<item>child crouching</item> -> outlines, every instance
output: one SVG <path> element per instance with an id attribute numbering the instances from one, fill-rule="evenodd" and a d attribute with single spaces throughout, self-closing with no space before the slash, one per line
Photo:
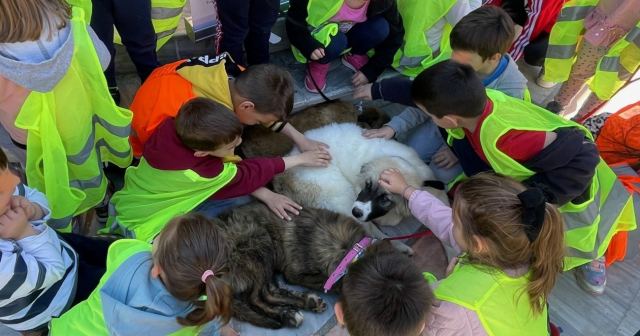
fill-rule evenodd
<path id="1" fill-rule="evenodd" d="M 409 206 L 414 216 L 431 229 L 438 238 L 463 253 L 449 275 L 441 281 L 435 291 L 437 302 L 427 322 L 427 335 L 547 335 L 549 326 L 547 307 L 547 300 L 563 267 L 564 248 L 564 238 L 562 217 L 555 207 L 545 201 L 542 191 L 536 188 L 526 188 L 520 183 L 512 179 L 486 173 L 476 175 L 463 182 L 456 192 L 452 209 L 427 192 L 408 185 L 397 170 L 386 170 L 381 175 L 381 185 L 391 192 L 401 194 L 409 201 Z"/>

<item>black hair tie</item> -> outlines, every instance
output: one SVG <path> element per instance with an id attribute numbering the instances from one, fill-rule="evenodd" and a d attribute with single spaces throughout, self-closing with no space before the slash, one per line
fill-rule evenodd
<path id="1" fill-rule="evenodd" d="M 517 195 L 521 202 L 523 208 L 522 221 L 525 226 L 525 232 L 530 242 L 534 242 L 537 238 L 539 234 L 544 221 L 546 206 L 545 197 L 542 190 L 534 187 L 526 190 Z"/>

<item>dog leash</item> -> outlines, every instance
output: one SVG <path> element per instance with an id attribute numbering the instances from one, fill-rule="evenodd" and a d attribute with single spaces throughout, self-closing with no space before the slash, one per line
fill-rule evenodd
<path id="1" fill-rule="evenodd" d="M 420 232 L 419 232 L 412 234 L 400 236 L 384 238 L 383 240 L 398 240 L 409 239 L 425 237 L 434 235 L 433 234 L 432 230 L 427 229 L 427 230 Z"/>
<path id="2" fill-rule="evenodd" d="M 328 98 L 323 91 L 319 86 L 312 75 L 311 76 L 311 72 L 309 69 L 309 65 L 307 65 L 307 68 L 306 68 L 308 76 L 309 76 L 312 82 L 312 83 L 317 91 L 322 97 L 326 102 L 331 102 L 335 100 L 333 99 Z"/>

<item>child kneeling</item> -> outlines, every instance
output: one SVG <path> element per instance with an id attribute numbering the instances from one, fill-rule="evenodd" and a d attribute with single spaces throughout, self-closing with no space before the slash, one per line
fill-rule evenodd
<path id="1" fill-rule="evenodd" d="M 429 193 L 408 185 L 398 170 L 385 170 L 380 177 L 380 184 L 390 192 L 400 194 L 408 200 L 410 209 L 415 217 L 431 229 L 438 238 L 463 254 L 450 266 L 449 275 L 441 281 L 435 291 L 437 302 L 427 320 L 427 335 L 547 335 L 549 326 L 546 302 L 563 267 L 564 247 L 563 221 L 560 214 L 554 206 L 546 202 L 542 190 L 535 188 L 527 188 L 515 180 L 489 173 L 478 174 L 461 183 L 455 194 L 453 210 Z"/>

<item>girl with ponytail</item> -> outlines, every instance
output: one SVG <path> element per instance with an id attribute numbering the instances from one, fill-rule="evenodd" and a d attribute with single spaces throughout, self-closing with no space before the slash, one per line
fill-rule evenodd
<path id="1" fill-rule="evenodd" d="M 563 220 L 556 208 L 545 201 L 542 191 L 535 188 L 527 188 L 515 180 L 490 173 L 478 174 L 464 181 L 456 191 L 452 209 L 430 194 L 406 183 L 401 174 L 395 170 L 385 170 L 380 177 L 380 184 L 390 192 L 401 194 L 408 200 L 410 208 L 415 217 L 431 229 L 437 237 L 461 253 L 460 258 L 455 258 L 448 270 L 448 276 L 439 282 L 435 291 L 438 300 L 427 321 L 426 335 L 549 335 L 547 300 L 563 267 L 564 247 Z"/>
<path id="2" fill-rule="evenodd" d="M 218 335 L 222 325 L 226 324 L 231 316 L 231 289 L 222 278 L 226 273 L 227 248 L 223 234 L 211 220 L 199 214 L 194 213 L 174 218 L 166 226 L 151 245 L 142 241 L 127 239 L 118 240 L 110 246 L 107 258 L 107 270 L 100 283 L 87 300 L 80 303 L 51 323 L 51 335 L 195 335 L 199 334 Z"/>

